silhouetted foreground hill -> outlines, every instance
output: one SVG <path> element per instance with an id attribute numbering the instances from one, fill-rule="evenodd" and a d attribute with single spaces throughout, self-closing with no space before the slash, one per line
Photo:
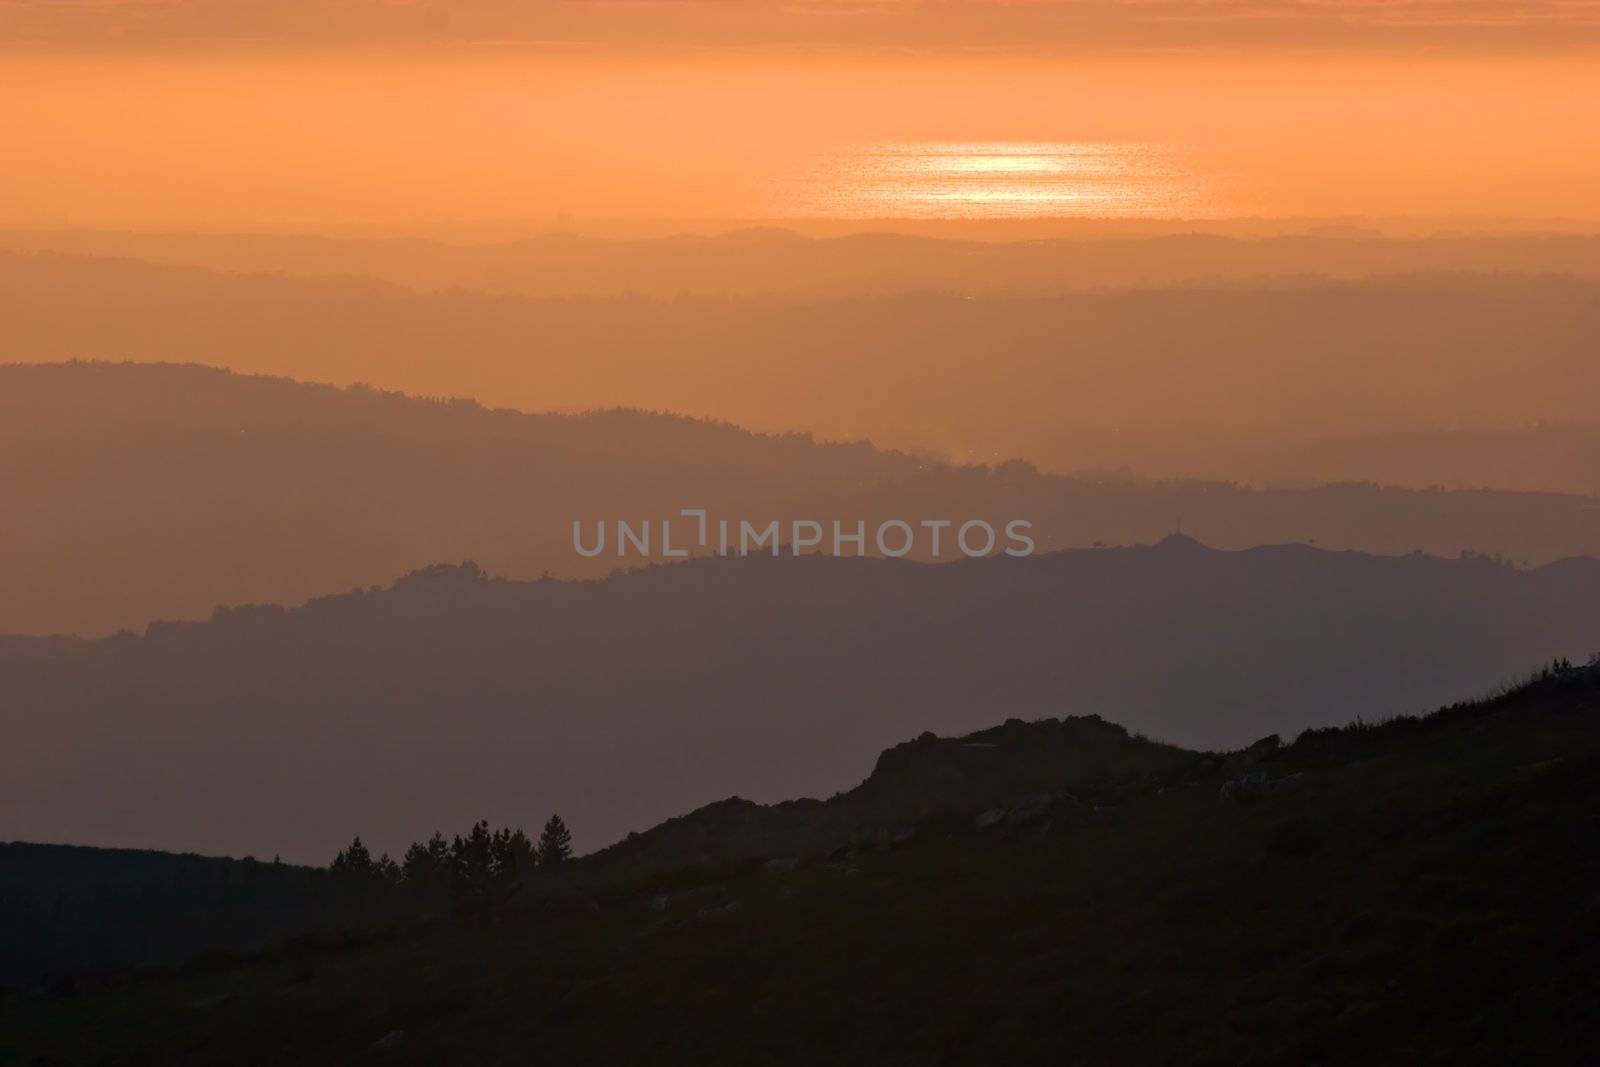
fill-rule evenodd
<path id="1" fill-rule="evenodd" d="M 218 603 L 299 601 L 331 590 L 372 585 L 440 559 L 476 559 L 494 573 L 515 577 L 604 575 L 623 562 L 610 552 L 591 561 L 573 551 L 571 523 L 673 518 L 690 506 L 733 520 L 864 521 L 985 518 L 999 528 L 1013 518 L 1029 519 L 1040 548 L 1157 542 L 1177 526 L 1209 543 L 1231 548 L 1312 540 L 1324 546 L 1399 554 L 1419 549 L 1447 556 L 1466 550 L 1536 562 L 1600 551 L 1600 507 L 1593 498 L 1539 494 L 1409 491 L 1354 484 L 1296 491 L 1259 491 L 1207 483 L 1140 484 L 1047 476 L 1020 462 L 972 469 L 854 444 L 823 444 L 801 434 L 761 436 L 724 424 L 622 410 L 579 416 L 537 415 L 231 374 L 193 366 L 66 364 L 0 367 L 0 494 L 7 518 L 0 526 L 0 633 L 105 632 L 159 618 L 202 618 Z"/>
<path id="2" fill-rule="evenodd" d="M 1587 1064 L 1600 1034 L 1600 917 L 1594 906 L 1596 805 L 1600 803 L 1600 672 L 1562 665 L 1499 697 L 1414 718 L 1310 732 L 1283 746 L 1270 739 L 1233 754 L 1163 754 L 1155 766 L 1096 778 L 1092 760 L 1051 778 L 1048 751 L 1031 763 L 1051 795 L 981 811 L 981 788 L 892 843 L 846 848 L 819 858 L 780 854 L 665 873 L 602 873 L 603 856 L 578 865 L 567 894 L 584 907 L 551 908 L 549 893 L 486 921 L 428 924 L 141 977 L 111 975 L 70 988 L 20 990 L 1 1005 L 0 1051 L 23 1063 L 347 1063 L 367 1056 L 402 1063 L 527 1063 L 532 1049 L 556 1062 L 1254 1064 Z M 944 779 L 966 740 L 913 742 L 885 754 L 872 778 L 889 791 Z M 1126 753 L 1140 746 L 1101 723 L 1011 724 L 979 736 L 1020 757 L 1023 739 L 1098 735 Z"/>
<path id="3" fill-rule="evenodd" d="M 449 915 L 448 896 L 436 878 L 419 884 L 347 877 L 325 869 L 154 851 L 0 842 L 0 988 L 131 969 L 177 964 L 208 952 L 258 950 L 295 937 L 365 929 L 400 918 Z M 865 783 L 826 801 L 797 799 L 766 808 L 735 797 L 672 820 L 582 860 L 570 861 L 555 875 L 537 868 L 516 872 L 520 903 L 543 907 L 572 898 L 572 887 L 774 856 L 817 856 L 851 846 L 905 839 L 931 819 L 1036 799 L 1068 783 L 1130 778 L 1188 762 L 1195 754 L 1129 736 L 1123 728 L 1092 718 L 1024 723 L 1018 720 L 962 738 L 940 739 L 929 733 L 884 752 Z"/>
<path id="4" fill-rule="evenodd" d="M 0 799 L 11 837 L 321 861 L 358 831 L 389 853 L 431 832 L 487 818 L 496 825 L 527 825 L 556 810 L 571 821 L 583 850 L 729 794 L 765 801 L 844 790 L 866 775 L 865 755 L 923 730 L 959 734 L 1008 717 L 1099 714 L 1168 742 L 1208 747 L 1439 703 L 1495 684 L 1552 650 L 1575 657 L 1600 646 L 1600 560 L 1575 559 L 1524 572 L 1487 561 L 1335 553 L 1295 545 L 1222 553 L 1178 537 L 1149 548 L 1087 550 L 936 565 L 828 556 L 697 560 L 585 582 L 488 580 L 475 566 L 427 568 L 383 589 L 323 598 L 299 607 L 238 607 L 203 623 L 157 624 L 133 634 L 0 659 Z"/>
<path id="5" fill-rule="evenodd" d="M 413 894 L 381 894 L 342 884 L 327 871 L 286 864 L 137 850 L 0 842 L 0 987 L 23 985 L 126 969 L 176 965 L 207 953 L 259 950 L 311 933 L 368 928 L 403 916 L 426 914 L 433 902 Z"/>

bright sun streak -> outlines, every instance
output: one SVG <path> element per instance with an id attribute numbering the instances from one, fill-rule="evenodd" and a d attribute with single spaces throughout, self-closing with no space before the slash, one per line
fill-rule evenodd
<path id="1" fill-rule="evenodd" d="M 783 191 L 786 215 L 855 218 L 1008 218 L 1083 215 L 1131 217 L 1193 213 L 1204 204 L 1202 184 L 1177 163 L 1174 153 L 1155 145 L 1060 142 L 1017 143 L 888 143 L 857 147 L 831 160 Z"/>

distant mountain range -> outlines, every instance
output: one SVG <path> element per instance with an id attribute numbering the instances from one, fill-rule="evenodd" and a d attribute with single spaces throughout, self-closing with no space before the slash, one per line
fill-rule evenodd
<path id="1" fill-rule="evenodd" d="M 1481 272 L 1563 274 L 1600 281 L 1600 237 L 1590 235 L 1441 233 L 1428 236 L 1396 236 L 1357 226 L 1328 226 L 1262 236 L 1226 236 L 1212 233 L 1122 234 L 1034 240 L 967 240 L 883 232 L 814 237 L 771 227 L 637 239 L 607 239 L 561 232 L 496 243 L 456 243 L 408 238 L 367 238 L 241 233 L 153 233 L 98 231 L 0 231 L 0 248 L 122 257 L 217 270 L 310 276 L 361 275 L 420 290 L 458 288 L 541 297 L 630 293 L 669 298 L 687 294 L 794 296 L 813 298 L 879 296 L 936 289 L 972 295 L 1044 295 L 1087 289 L 1256 283 L 1271 277 L 1320 277 L 1353 281 L 1377 274 Z"/>
<path id="2" fill-rule="evenodd" d="M 1429 492 L 1349 485 L 1307 490 L 1258 491 L 1211 483 L 1146 483 L 1044 475 L 1023 462 L 976 469 L 857 444 L 825 444 L 802 434 L 759 435 L 725 424 L 633 411 L 540 415 L 253 377 L 193 366 L 66 364 L 0 368 L 0 633 L 102 633 L 159 619 L 205 618 L 218 604 L 293 603 L 334 590 L 375 585 L 439 559 L 476 559 L 490 572 L 515 578 L 599 576 L 639 558 L 582 558 L 573 548 L 572 524 L 673 518 L 694 506 L 734 521 L 862 521 L 943 519 L 1030 520 L 1039 549 L 1156 542 L 1178 528 L 1220 548 L 1299 542 L 1393 554 L 1421 550 L 1443 555 L 1472 551 L 1533 563 L 1600 552 L 1600 500 L 1576 496 L 1490 492 Z"/>
<path id="3" fill-rule="evenodd" d="M 688 561 L 585 582 L 489 580 L 475 567 L 430 567 L 384 589 L 323 598 L 297 608 L 239 608 L 202 623 L 152 625 L 145 633 L 87 642 L 8 642 L 0 652 L 0 804 L 9 837 L 324 861 L 356 831 L 384 850 L 481 817 L 515 825 L 561 811 L 586 849 L 729 794 L 760 801 L 830 794 L 862 780 L 866 755 L 922 730 L 958 734 L 1002 719 L 1098 714 L 1181 746 L 1237 746 L 1269 733 L 1394 714 L 1477 694 L 1554 653 L 1580 658 L 1600 648 L 1600 560 L 1577 559 L 1526 571 L 1480 560 L 1377 556 L 1290 546 L 1224 553 L 1178 537 L 1149 548 L 1084 550 L 937 565 L 815 556 Z"/>
<path id="4" fill-rule="evenodd" d="M 696 293 L 669 298 L 615 292 L 531 296 L 455 288 L 420 291 L 374 277 L 227 273 L 196 267 L 64 254 L 0 252 L 0 312 L 8 361 L 86 359 L 196 362 L 340 385 L 363 381 L 420 395 L 472 396 L 492 406 L 571 411 L 618 405 L 717 418 L 766 433 L 796 430 L 986 463 L 1021 458 L 1053 472 L 1129 468 L 1138 473 L 1318 483 L 1346 478 L 1402 485 L 1600 491 L 1600 464 L 1592 447 L 1600 387 L 1591 341 L 1600 331 L 1600 279 L 1489 272 L 1337 279 L 1289 277 L 1118 290 L 1066 290 L 1024 295 L 942 289 L 842 295 Z M 1485 448 L 1451 435 L 1457 430 L 1516 430 Z M 1381 446 L 1329 448 L 1327 442 L 1375 435 Z M 1565 426 L 1579 427 L 1579 440 L 1563 445 Z"/>

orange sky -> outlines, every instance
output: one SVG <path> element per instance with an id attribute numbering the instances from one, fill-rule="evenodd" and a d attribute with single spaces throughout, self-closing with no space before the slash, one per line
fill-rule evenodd
<path id="1" fill-rule="evenodd" d="M 312 227 L 439 221 L 592 219 L 609 217 L 776 218 L 826 211 L 827 164 L 865 144 L 935 142 L 1133 143 L 1170 149 L 1205 192 L 1175 215 L 1452 215 L 1600 218 L 1599 69 L 1600 4 L 1581 2 L 1200 3 L 918 2 L 543 2 L 388 0 L 0 0 L 0 226 Z"/>

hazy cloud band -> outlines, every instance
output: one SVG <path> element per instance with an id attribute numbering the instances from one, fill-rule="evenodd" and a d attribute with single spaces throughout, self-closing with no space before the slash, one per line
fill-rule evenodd
<path id="1" fill-rule="evenodd" d="M 1600 40 L 1600 2 L 1593 0 L 1168 0 L 523 0 L 0 0 L 0 42 L 49 46 L 133 47 L 230 41 L 296 44 L 363 43 L 533 43 L 618 45 L 820 45 L 888 47 L 1020 47 L 1045 51 L 1111 47 L 1168 48 L 1235 46 L 1398 47 L 1460 48 L 1494 51 L 1583 47 Z"/>

